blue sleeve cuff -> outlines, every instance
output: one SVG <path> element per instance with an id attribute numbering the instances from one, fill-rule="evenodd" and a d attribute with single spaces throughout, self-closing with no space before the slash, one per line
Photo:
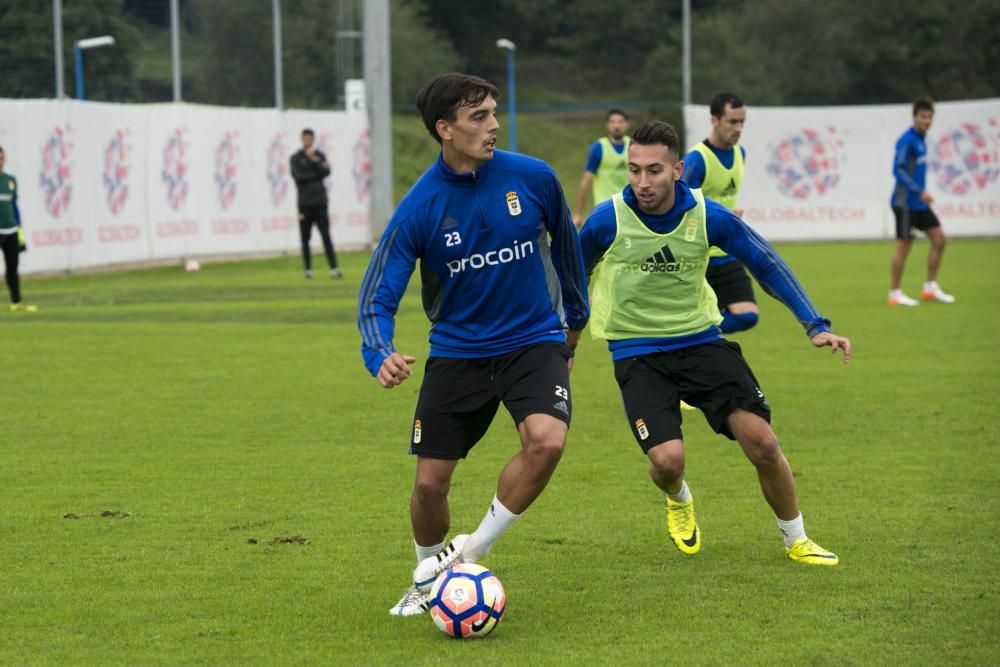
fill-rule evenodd
<path id="1" fill-rule="evenodd" d="M 821 318 L 810 323 L 806 328 L 807 335 L 810 339 L 821 333 L 828 333 L 832 330 L 830 328 L 831 322 L 828 318 Z"/>
<path id="2" fill-rule="evenodd" d="M 362 355 L 366 369 L 374 377 L 376 377 L 384 359 L 391 355 L 394 349 L 387 352 L 382 350 L 378 350 L 362 345 Z"/>

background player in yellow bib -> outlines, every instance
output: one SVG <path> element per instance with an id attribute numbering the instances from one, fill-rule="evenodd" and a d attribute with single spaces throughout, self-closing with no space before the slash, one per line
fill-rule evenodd
<path id="1" fill-rule="evenodd" d="M 607 114 L 607 136 L 599 139 L 592 144 L 589 150 L 584 172 L 580 181 L 577 205 L 573 219 L 577 229 L 583 223 L 586 204 L 593 188 L 593 202 L 595 206 L 623 189 L 629 183 L 626 165 L 629 140 L 628 134 L 629 122 L 626 113 L 619 109 L 610 109 Z"/>
<path id="2" fill-rule="evenodd" d="M 635 131 L 628 153 L 629 187 L 595 209 L 581 230 L 581 246 L 591 285 L 591 333 L 607 340 L 627 416 L 635 439 L 649 459 L 651 479 L 666 495 L 668 534 L 682 553 L 696 554 L 702 546 L 691 493 L 684 479 L 685 459 L 679 403 L 682 399 L 701 409 L 713 430 L 737 441 L 756 469 L 762 493 L 776 516 L 789 559 L 809 564 L 836 565 L 839 557 L 807 538 L 798 504 L 795 480 L 770 424 L 771 408 L 738 345 L 723 339 L 718 325 L 721 320 L 714 294 L 704 281 L 711 246 L 723 248 L 748 266 L 764 287 L 794 313 L 814 346 L 843 350 L 845 363 L 851 354 L 850 341 L 829 331 L 830 321 L 818 313 L 804 290 L 776 251 L 732 212 L 678 180 L 683 170 L 676 131 L 669 124 L 652 120 Z"/>
<path id="3" fill-rule="evenodd" d="M 743 99 L 732 93 L 720 93 L 713 98 L 710 107 L 712 129 L 709 136 L 690 150 L 684 158 L 684 171 L 681 179 L 691 188 L 700 188 L 705 196 L 721 204 L 742 218 L 743 210 L 736 206 L 744 175 L 745 150 L 739 143 L 747 112 Z M 723 319 L 720 327 L 725 334 L 750 329 L 758 323 L 759 315 L 751 280 L 738 260 L 714 247 L 706 276 L 715 293 Z"/>

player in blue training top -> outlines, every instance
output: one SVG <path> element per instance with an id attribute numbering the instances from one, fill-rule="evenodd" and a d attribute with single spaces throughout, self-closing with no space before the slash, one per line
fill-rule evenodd
<path id="1" fill-rule="evenodd" d="M 765 499 L 775 513 L 789 559 L 809 564 L 836 565 L 839 558 L 806 537 L 792 472 L 770 425 L 770 407 L 738 345 L 723 339 L 717 325 L 722 321 L 714 294 L 704 279 L 711 246 L 723 249 L 748 266 L 758 281 L 796 315 L 814 346 L 843 350 L 845 363 L 851 352 L 850 341 L 829 331 L 830 321 L 820 315 L 777 251 L 732 212 L 678 180 L 683 170 L 676 131 L 669 124 L 651 120 L 633 133 L 628 162 L 630 185 L 610 200 L 598 206 L 582 228 L 581 243 L 592 290 L 591 333 L 608 341 L 626 413 L 635 438 L 650 462 L 650 474 L 655 484 L 666 494 L 668 533 L 682 553 L 696 554 L 702 546 L 691 494 L 684 479 L 685 456 L 678 403 L 681 399 L 701 409 L 714 431 L 736 440 L 755 467 Z"/>
<path id="2" fill-rule="evenodd" d="M 747 111 L 743 99 L 732 93 L 720 93 L 713 98 L 710 104 L 711 131 L 708 137 L 689 151 L 684 158 L 684 171 L 681 178 L 690 188 L 701 189 L 705 196 L 733 211 L 737 217 L 743 218 L 743 210 L 736 205 L 743 180 L 746 151 L 739 142 L 746 121 Z M 751 280 L 742 265 L 735 257 L 713 249 L 706 276 L 707 281 L 715 293 L 723 320 L 720 326 L 723 333 L 733 333 L 750 329 L 758 323 L 759 313 Z"/>
<path id="3" fill-rule="evenodd" d="M 890 203 L 896 222 L 896 245 L 891 264 L 891 287 L 888 298 L 889 305 L 917 306 L 919 302 L 906 295 L 901 288 L 901 280 L 906 260 L 912 246 L 914 228 L 924 232 L 931 241 L 926 278 L 921 294 L 924 300 L 945 303 L 953 303 L 955 298 L 941 289 L 936 281 L 946 241 L 940 222 L 930 206 L 934 200 L 926 188 L 926 134 L 933 120 L 934 106 L 930 100 L 921 98 L 913 102 L 913 125 L 897 140 L 893 165 L 893 172 L 896 182 Z"/>
<path id="4" fill-rule="evenodd" d="M 498 91 L 494 85 L 478 77 L 452 73 L 433 78 L 418 94 L 417 107 L 430 134 L 442 145 L 438 160 L 424 173 L 399 204 L 370 261 L 360 289 L 358 322 L 365 366 L 384 388 L 393 388 L 410 377 L 415 357 L 398 352 L 393 344 L 394 317 L 416 263 L 420 260 L 423 306 L 431 323 L 429 356 L 411 430 L 410 453 L 416 456 L 416 477 L 409 507 L 417 559 L 412 586 L 389 614 L 407 616 L 427 611 L 427 592 L 438 574 L 457 561 L 478 562 L 504 531 L 542 493 L 562 454 L 572 410 L 569 376 L 575 344 L 590 315 L 579 239 L 554 170 L 537 159 L 496 149 Z M 504 466 L 493 501 L 476 531 L 443 544 L 449 529 L 448 489 L 458 461 L 467 455 L 489 428 L 501 402 L 507 408 L 519 433 L 522 449 Z"/>

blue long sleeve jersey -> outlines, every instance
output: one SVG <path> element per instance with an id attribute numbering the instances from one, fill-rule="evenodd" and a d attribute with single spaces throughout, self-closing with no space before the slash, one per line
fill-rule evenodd
<path id="1" fill-rule="evenodd" d="M 803 325 L 809 337 L 830 330 L 830 321 L 819 314 L 803 288 L 784 261 L 771 245 L 740 219 L 720 204 L 705 198 L 708 242 L 734 256 L 748 267 L 767 292 L 786 305 Z M 598 205 L 583 226 L 581 233 L 581 244 L 588 276 L 617 236 L 617 220 L 611 200 Z M 703 331 L 682 337 L 638 338 L 609 341 L 608 346 L 614 360 L 662 352 L 705 343 L 722 338 L 721 329 L 713 326 Z M 679 180 L 675 185 L 675 204 L 663 215 L 649 215 L 640 211 L 631 186 L 624 188 L 624 200 L 648 228 L 657 234 L 666 234 L 676 229 L 684 214 L 696 204 L 690 188 Z"/>
<path id="2" fill-rule="evenodd" d="M 911 127 L 902 134 L 896 144 L 893 162 L 893 172 L 896 182 L 890 201 L 892 207 L 916 210 L 927 210 L 928 206 L 920 199 L 920 195 L 926 188 L 926 166 L 927 154 L 925 136 L 917 132 L 915 128 Z"/>
<path id="3" fill-rule="evenodd" d="M 697 150 L 691 150 L 683 157 L 684 169 L 681 179 L 691 188 L 701 188 L 706 175 L 706 166 L 703 156 Z M 718 148 L 706 140 L 705 143 L 727 169 L 732 167 L 735 157 L 734 147 L 727 150 Z M 710 257 L 709 266 L 717 266 L 731 262 L 736 260 L 730 255 Z M 746 158 L 746 148 L 740 146 L 744 162 Z"/>
<path id="4" fill-rule="evenodd" d="M 362 338 L 362 354 L 366 368 L 375 376 L 385 358 L 393 353 L 394 317 L 416 263 L 420 259 L 423 307 L 432 324 L 430 331 L 431 357 L 477 358 L 501 355 L 532 344 L 548 341 L 565 342 L 565 329 L 581 330 L 590 318 L 586 282 L 578 236 L 555 172 L 541 160 L 496 149 L 493 158 L 473 173 L 457 174 L 441 158 L 422 175 L 399 204 L 373 254 L 360 288 L 358 325 Z"/>

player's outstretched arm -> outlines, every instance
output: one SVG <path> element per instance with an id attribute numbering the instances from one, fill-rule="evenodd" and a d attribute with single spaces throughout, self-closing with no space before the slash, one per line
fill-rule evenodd
<path id="1" fill-rule="evenodd" d="M 578 189 L 578 195 L 576 211 L 573 217 L 573 221 L 576 228 L 580 229 L 584 221 L 583 213 L 592 188 L 593 178 L 594 174 L 590 171 L 585 170 L 582 175 Z"/>
<path id="2" fill-rule="evenodd" d="M 397 352 L 393 352 L 392 354 L 384 359 L 376 377 L 382 387 L 389 389 L 399 385 L 412 375 L 412 369 L 410 365 L 416 361 L 416 357 L 409 355 L 403 355 Z"/>
<path id="3" fill-rule="evenodd" d="M 851 344 L 848 338 L 836 335 L 831 332 L 821 332 L 812 337 L 811 341 L 814 346 L 819 347 L 830 346 L 834 355 L 839 348 L 843 353 L 843 360 L 845 364 L 849 361 L 851 354 Z"/>

